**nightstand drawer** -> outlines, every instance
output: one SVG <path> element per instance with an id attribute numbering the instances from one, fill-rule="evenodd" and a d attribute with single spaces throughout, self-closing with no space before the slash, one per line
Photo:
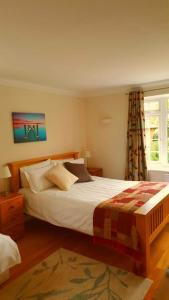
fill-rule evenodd
<path id="1" fill-rule="evenodd" d="M 12 213 L 17 212 L 20 210 L 23 210 L 23 202 L 22 198 L 16 198 L 15 200 L 11 201 L 4 201 L 1 203 L 0 204 L 0 210 L 2 215 L 14 214 Z"/>
<path id="2" fill-rule="evenodd" d="M 16 223 L 15 219 L 20 219 L 22 217 L 23 219 L 23 202 L 21 198 L 18 198 L 17 201 L 13 202 L 12 201 L 8 202 L 1 203 L 0 209 L 1 213 L 0 218 L 0 224 L 9 223 L 10 221 Z"/>
<path id="3" fill-rule="evenodd" d="M 22 237 L 23 237 L 24 231 L 24 223 L 22 223 L 15 225 L 15 226 L 3 228 L 1 231 L 1 233 L 6 234 L 4 235 L 9 235 L 12 239 L 16 240 Z"/>
<path id="4" fill-rule="evenodd" d="M 22 211 L 18 209 L 19 210 L 13 210 L 1 216 L 0 223 L 0 228 L 7 227 L 11 225 L 13 225 L 24 222 L 24 218 L 23 213 Z"/>
<path id="5" fill-rule="evenodd" d="M 0 198 L 0 232 L 10 236 L 14 239 L 17 239 L 23 236 L 24 228 L 24 223 L 23 202 L 23 196 L 18 194 L 12 194 L 12 193 L 7 196 L 1 197 Z"/>

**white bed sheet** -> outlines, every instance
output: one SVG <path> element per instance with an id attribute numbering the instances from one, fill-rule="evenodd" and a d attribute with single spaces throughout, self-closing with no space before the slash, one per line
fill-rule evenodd
<path id="1" fill-rule="evenodd" d="M 41 192 L 34 194 L 29 188 L 20 189 L 20 193 L 24 194 L 25 204 L 25 209 L 26 213 L 30 215 L 49 222 L 55 225 L 68 228 L 88 234 L 93 236 L 93 216 L 94 210 L 99 203 L 112 197 L 118 194 L 124 190 L 137 184 L 137 182 L 130 181 L 116 180 L 105 178 L 97 177 L 93 176 L 94 181 L 90 182 L 74 184 L 69 191 L 62 191 L 56 188 L 51 188 Z"/>
<path id="2" fill-rule="evenodd" d="M 0 273 L 3 272 L 13 266 L 17 264 L 21 263 L 21 259 L 17 245 L 10 237 L 2 234 L 0 234 Z"/>

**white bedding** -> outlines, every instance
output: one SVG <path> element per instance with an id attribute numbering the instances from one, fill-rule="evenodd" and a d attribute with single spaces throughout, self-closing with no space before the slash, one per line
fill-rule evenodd
<path id="1" fill-rule="evenodd" d="M 0 273 L 1 273 L 13 266 L 17 264 L 21 263 L 21 259 L 17 245 L 10 237 L 2 234 L 0 234 Z"/>
<path id="2" fill-rule="evenodd" d="M 116 180 L 98 177 L 91 177 L 95 180 L 93 182 L 79 183 L 73 185 L 69 191 L 62 191 L 56 188 L 51 188 L 41 192 L 35 194 L 28 188 L 20 189 L 20 193 L 24 194 L 25 202 L 25 207 L 26 213 L 33 216 L 38 218 L 49 222 L 55 225 L 68 228 L 82 232 L 93 236 L 93 213 L 96 206 L 103 201 L 108 199 L 118 194 L 124 190 L 137 184 L 137 182 L 129 181 Z"/>

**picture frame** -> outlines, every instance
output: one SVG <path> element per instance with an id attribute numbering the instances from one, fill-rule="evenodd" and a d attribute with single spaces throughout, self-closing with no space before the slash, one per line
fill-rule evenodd
<path id="1" fill-rule="evenodd" d="M 31 142 L 46 141 L 47 139 L 45 121 L 45 115 L 44 113 L 40 113 L 20 112 L 12 112 L 13 133 L 14 139 L 14 143 L 24 143 Z"/>

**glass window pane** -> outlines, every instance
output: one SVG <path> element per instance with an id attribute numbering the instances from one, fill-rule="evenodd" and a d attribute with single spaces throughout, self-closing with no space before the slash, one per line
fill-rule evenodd
<path id="1" fill-rule="evenodd" d="M 154 151 L 156 151 L 154 152 L 159 151 L 159 147 L 158 140 L 152 140 L 151 143 L 151 149 L 152 153 Z"/>
<path id="2" fill-rule="evenodd" d="M 149 160 L 154 161 L 159 161 L 159 152 L 151 152 L 151 159 Z"/>
<path id="3" fill-rule="evenodd" d="M 159 116 L 146 116 L 145 120 L 146 134 L 146 151 L 147 159 L 151 161 L 159 161 Z"/>
<path id="4" fill-rule="evenodd" d="M 144 104 L 144 110 L 147 111 L 159 111 L 159 101 L 145 101 Z"/>

